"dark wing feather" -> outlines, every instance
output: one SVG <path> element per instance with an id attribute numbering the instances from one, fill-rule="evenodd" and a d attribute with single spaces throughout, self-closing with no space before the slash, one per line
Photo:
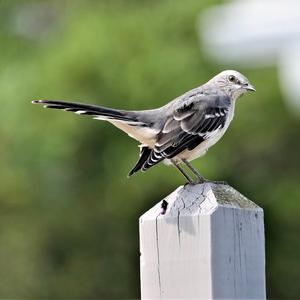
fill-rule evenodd
<path id="1" fill-rule="evenodd" d="M 228 97 L 219 95 L 211 96 L 206 96 L 202 95 L 196 99 L 195 98 L 189 103 L 185 102 L 177 108 L 175 108 L 173 113 L 166 122 L 163 128 L 159 134 L 154 148 L 142 167 L 142 171 L 145 171 L 156 164 L 165 159 L 171 159 L 180 153 L 185 150 L 192 150 L 215 133 L 225 125 L 228 111 Z M 207 97 L 204 102 L 202 97 Z"/>
<path id="2" fill-rule="evenodd" d="M 151 149 L 145 146 L 142 146 L 140 150 L 140 155 L 139 159 L 136 164 L 133 168 L 129 173 L 128 175 L 129 177 L 131 176 L 142 168 L 142 167 L 147 160 L 149 156 L 151 153 Z"/>

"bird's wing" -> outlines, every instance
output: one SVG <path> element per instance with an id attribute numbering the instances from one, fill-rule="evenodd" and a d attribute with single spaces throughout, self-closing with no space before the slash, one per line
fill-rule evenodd
<path id="1" fill-rule="evenodd" d="M 165 159 L 169 159 L 174 157 L 185 150 L 192 150 L 204 141 L 214 136 L 218 131 L 224 127 L 227 117 L 230 100 L 226 95 L 206 95 L 200 94 L 199 96 L 183 101 L 177 106 L 175 106 L 173 112 L 165 123 L 161 131 L 158 135 L 156 143 L 147 160 L 141 169 L 144 171 L 161 161 Z"/>

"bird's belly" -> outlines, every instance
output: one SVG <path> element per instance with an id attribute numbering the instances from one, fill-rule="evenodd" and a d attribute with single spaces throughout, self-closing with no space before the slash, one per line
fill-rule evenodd
<path id="1" fill-rule="evenodd" d="M 153 148 L 156 140 L 157 131 L 153 129 L 146 127 L 132 126 L 124 122 L 116 120 L 108 120 L 108 122 L 109 122 L 126 133 L 131 137 L 135 139 L 141 143 L 142 144 L 147 146 L 151 148 Z"/>

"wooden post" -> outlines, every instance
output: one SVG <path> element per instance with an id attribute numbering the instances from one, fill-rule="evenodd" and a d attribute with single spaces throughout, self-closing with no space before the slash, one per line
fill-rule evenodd
<path id="1" fill-rule="evenodd" d="M 265 278 L 265 258 L 263 210 L 228 185 L 206 183 L 201 184 L 181 186 L 164 199 L 168 204 L 165 214 L 161 214 L 161 202 L 140 217 L 140 241 L 141 299 L 170 299 L 174 298 L 183 299 L 215 299 L 219 298 L 236 299 L 266 299 Z"/>

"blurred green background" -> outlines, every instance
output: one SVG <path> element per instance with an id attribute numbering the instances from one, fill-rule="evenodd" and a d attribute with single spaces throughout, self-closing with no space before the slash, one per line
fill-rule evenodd
<path id="1" fill-rule="evenodd" d="M 46 110 L 30 104 L 31 99 L 65 99 L 127 109 L 146 109 L 160 106 L 184 92 L 201 84 L 223 69 L 234 68 L 227 65 L 218 65 L 203 53 L 196 31 L 196 20 L 201 10 L 221 1 L 171 1 L 0 1 L 0 50 L 0 162 L 0 298 L 139 298 L 139 270 L 138 217 L 182 183 L 184 179 L 174 168 L 161 165 L 129 179 L 125 177 L 138 158 L 137 143 L 109 124 L 68 113 Z M 238 103 L 234 122 L 225 137 L 203 158 L 194 162 L 207 178 L 224 180 L 265 209 L 268 298 L 299 298 L 300 204 L 299 179 L 300 121 L 287 111 L 280 90 L 275 68 L 245 70 L 234 66 L 248 77 L 257 89 L 257 93 L 245 96 Z"/>

